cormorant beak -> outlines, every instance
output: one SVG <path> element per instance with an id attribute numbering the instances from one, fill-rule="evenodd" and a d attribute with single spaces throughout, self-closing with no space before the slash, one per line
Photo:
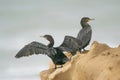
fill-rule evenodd
<path id="1" fill-rule="evenodd" d="M 44 36 L 39 36 L 42 37 Z"/>
<path id="2" fill-rule="evenodd" d="M 94 20 L 95 20 L 93 17 L 91 20 L 90 18 L 87 22 Z"/>
<path id="3" fill-rule="evenodd" d="M 46 39 L 47 40 L 48 40 L 47 37 L 43 36 L 39 36 Z"/>
<path id="4" fill-rule="evenodd" d="M 90 18 L 90 22 L 92 20 L 96 20 L 93 18 L 91 20 Z"/>
<path id="5" fill-rule="evenodd" d="M 46 39 L 46 37 L 44 36 L 39 36 L 41 37 Z"/>

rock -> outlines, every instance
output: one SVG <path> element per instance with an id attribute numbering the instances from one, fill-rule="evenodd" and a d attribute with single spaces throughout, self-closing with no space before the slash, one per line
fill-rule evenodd
<path id="1" fill-rule="evenodd" d="M 40 72 L 40 74 L 41 80 L 120 80 L 120 46 L 116 48 L 110 48 L 108 45 L 96 42 L 97 41 L 94 41 L 91 46 L 89 51 L 83 54 L 80 54 L 79 52 L 74 56 L 73 56 L 71 61 L 67 62 L 62 68 L 59 68 L 55 70 L 54 68 L 53 70 L 53 63 L 51 63 L 50 68 L 50 69 Z"/>

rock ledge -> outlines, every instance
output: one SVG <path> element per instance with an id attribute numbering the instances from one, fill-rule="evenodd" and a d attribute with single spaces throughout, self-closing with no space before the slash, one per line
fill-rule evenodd
<path id="1" fill-rule="evenodd" d="M 105 44 L 99 43 L 95 41 L 91 44 L 90 51 L 83 54 L 78 53 L 74 56 L 73 56 L 71 61 L 66 63 L 63 67 L 64 68 L 53 69 L 53 65 L 55 65 L 51 63 L 50 68 L 50 69 L 42 71 L 41 73 L 40 71 L 40 76 L 41 80 L 120 80 L 120 46 L 116 47 L 117 48 L 112 48 Z"/>

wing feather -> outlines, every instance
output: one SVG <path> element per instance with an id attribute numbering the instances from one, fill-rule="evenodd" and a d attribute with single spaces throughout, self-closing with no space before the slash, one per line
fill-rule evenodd
<path id="1" fill-rule="evenodd" d="M 48 55 L 49 54 L 48 49 L 49 48 L 45 45 L 41 43 L 34 41 L 26 45 L 17 53 L 15 57 L 18 58 L 25 56 L 27 56 L 35 54 L 43 54 Z"/>
<path id="2" fill-rule="evenodd" d="M 75 52 L 77 52 L 75 51 L 79 49 L 81 45 L 81 41 L 71 36 L 65 36 L 63 43 L 58 47 L 64 51 Z"/>

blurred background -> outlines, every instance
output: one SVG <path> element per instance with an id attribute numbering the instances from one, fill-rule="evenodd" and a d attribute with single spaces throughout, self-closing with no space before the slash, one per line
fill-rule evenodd
<path id="1" fill-rule="evenodd" d="M 48 69 L 50 60 L 50 58 L 44 55 L 35 55 L 28 57 L 17 59 L 14 57 L 21 48 L 25 45 L 33 41 L 38 41 L 44 44 L 45 44 L 49 43 L 44 39 L 40 38 L 39 36 L 46 34 L 50 34 L 54 37 L 55 41 L 55 45 L 53 46 L 59 46 L 62 42 L 64 38 L 65 35 L 70 35 L 76 37 L 78 32 L 81 28 L 80 21 L 81 18 L 85 16 L 92 18 L 95 18 L 95 20 L 91 22 L 90 23 L 91 26 L 93 30 L 93 33 L 91 43 L 94 41 L 98 41 L 103 43 L 107 43 L 109 46 L 113 47 L 117 47 L 120 43 L 120 15 L 120 0 L 102 0 L 104 1 L 98 0 L 58 0 L 60 1 L 52 0 L 0 0 L 0 80 L 39 80 L 39 72 L 42 70 Z M 90 44 L 87 48 L 88 49 L 90 48 Z"/>

